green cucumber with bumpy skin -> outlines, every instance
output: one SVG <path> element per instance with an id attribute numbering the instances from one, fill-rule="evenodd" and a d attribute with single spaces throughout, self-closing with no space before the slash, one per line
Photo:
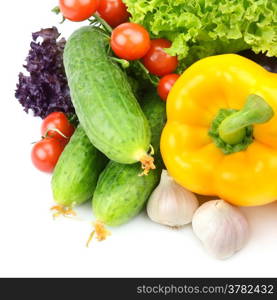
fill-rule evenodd
<path id="1" fill-rule="evenodd" d="M 125 165 L 110 161 L 100 176 L 92 199 L 93 213 L 99 222 L 111 226 L 117 226 L 125 223 L 138 214 L 143 208 L 151 193 L 157 185 L 160 179 L 162 167 L 161 159 L 159 153 L 160 136 L 166 120 L 165 104 L 156 94 L 152 93 L 146 97 L 143 103 L 143 110 L 149 121 L 152 133 L 152 144 L 156 152 L 155 156 L 156 160 L 157 169 L 152 171 L 146 176 L 138 176 L 140 172 L 140 164 Z"/>
<path id="2" fill-rule="evenodd" d="M 71 96 L 79 120 L 92 144 L 108 157 L 112 160 L 120 163 L 131 164 L 140 161 L 146 166 L 146 174 L 149 169 L 154 168 L 153 159 L 146 153 L 149 151 L 151 134 L 149 125 L 132 91 L 126 75 L 115 61 L 107 54 L 109 47 L 109 38 L 98 28 L 87 26 L 79 29 L 73 33 L 67 42 L 64 53 L 64 63 L 70 89 Z"/>
<path id="3" fill-rule="evenodd" d="M 62 153 L 54 170 L 51 185 L 52 183 L 52 190 L 55 202 L 62 207 L 73 207 L 83 203 L 91 198 L 95 189 L 98 178 L 99 175 L 107 163 L 107 158 L 95 148 L 87 137 L 83 129 L 79 125 Z"/>

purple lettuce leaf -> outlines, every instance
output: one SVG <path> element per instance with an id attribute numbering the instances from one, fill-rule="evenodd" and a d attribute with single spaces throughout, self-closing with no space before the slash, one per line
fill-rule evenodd
<path id="1" fill-rule="evenodd" d="M 33 111 L 34 115 L 44 118 L 53 111 L 61 111 L 69 115 L 74 114 L 75 111 L 71 101 L 68 84 L 63 64 L 63 53 L 66 42 L 64 38 L 59 39 L 60 35 L 56 27 L 41 30 L 32 34 L 33 40 L 30 45 L 31 47 L 24 67 L 28 72 L 28 76 L 21 73 L 19 75 L 19 80 L 16 89 L 15 96 L 24 108 L 25 112 Z M 40 37 L 41 41 L 38 41 Z"/>

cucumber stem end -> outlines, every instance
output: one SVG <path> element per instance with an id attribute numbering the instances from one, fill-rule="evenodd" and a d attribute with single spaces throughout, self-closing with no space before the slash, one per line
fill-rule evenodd
<path id="1" fill-rule="evenodd" d="M 76 216 L 76 212 L 70 207 L 61 205 L 56 205 L 50 208 L 51 211 L 54 211 L 53 216 L 54 220 L 55 219 L 60 216 L 69 217 L 71 217 Z"/>
<path id="2" fill-rule="evenodd" d="M 98 221 L 97 221 L 93 223 L 94 229 L 91 233 L 86 244 L 87 249 L 88 248 L 94 236 L 95 234 L 98 241 L 102 241 L 104 240 L 109 236 L 111 235 L 111 232 L 105 228 L 104 224 L 102 222 Z"/>
<path id="3" fill-rule="evenodd" d="M 156 167 L 154 163 L 154 159 L 151 155 L 147 154 L 145 154 L 140 160 L 143 171 L 139 176 L 141 176 L 148 175 L 151 169 L 152 170 L 156 169 Z"/>

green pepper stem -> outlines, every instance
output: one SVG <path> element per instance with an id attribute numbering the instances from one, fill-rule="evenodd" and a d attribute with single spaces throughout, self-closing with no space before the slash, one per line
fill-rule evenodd
<path id="1" fill-rule="evenodd" d="M 244 106 L 240 111 L 236 112 L 228 117 L 220 124 L 218 129 L 219 135 L 222 140 L 228 144 L 233 145 L 240 143 L 244 139 L 246 132 L 246 127 L 255 124 L 259 124 L 264 123 L 268 121 L 272 118 L 274 114 L 273 110 L 269 104 L 261 97 L 257 95 L 249 95 Z"/>

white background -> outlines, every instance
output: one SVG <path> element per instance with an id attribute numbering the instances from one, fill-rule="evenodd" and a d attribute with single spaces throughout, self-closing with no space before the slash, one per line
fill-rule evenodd
<path id="1" fill-rule="evenodd" d="M 112 230 L 112 236 L 105 242 L 93 242 L 88 250 L 85 246 L 86 240 L 91 230 L 91 223 L 93 219 L 89 203 L 78 210 L 79 218 L 75 220 L 62 218 L 53 222 L 49 209 L 53 203 L 50 186 L 50 176 L 39 172 L 32 165 L 30 159 L 31 142 L 36 141 L 40 138 L 40 119 L 27 115 L 14 97 L 14 91 L 18 74 L 29 49 L 31 33 L 43 27 L 57 26 L 65 38 L 81 24 L 68 22 L 59 26 L 60 18 L 49 12 L 58 2 L 54 0 L 40 1 L 35 0 L 21 1 L 3 1 L 1 8 L 0 28 L 1 34 L 0 56 L 1 60 L 0 69 L 1 108 L 0 119 L 1 128 L 0 169 L 0 276 L 89 276 L 93 277 L 128 276 L 150 276 L 161 277 L 165 276 L 202 277 L 277 276 L 277 202 L 264 207 L 243 209 L 249 220 L 251 227 L 251 239 L 243 250 L 226 261 L 219 261 L 212 258 L 205 253 L 197 239 L 192 234 L 191 225 L 179 231 L 172 230 L 150 222 L 144 214 L 125 225 Z"/>

